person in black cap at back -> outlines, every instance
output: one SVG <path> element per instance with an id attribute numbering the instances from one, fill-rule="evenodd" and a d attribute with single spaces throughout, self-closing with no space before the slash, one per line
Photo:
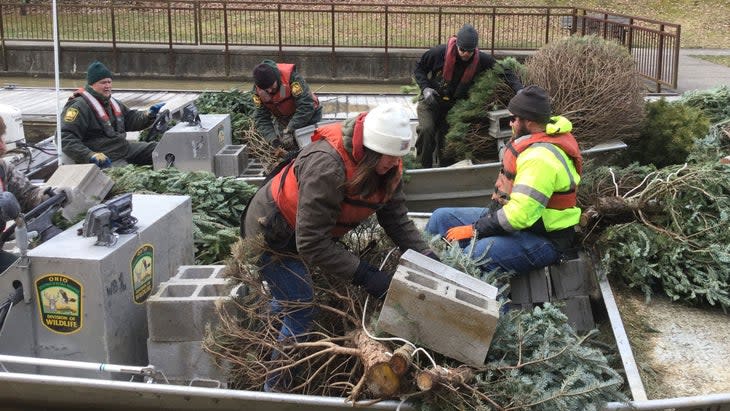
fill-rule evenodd
<path id="1" fill-rule="evenodd" d="M 254 81 L 253 94 L 253 101 L 255 106 L 254 119 L 256 130 L 271 144 L 276 148 L 282 147 L 287 150 L 293 150 L 298 147 L 293 135 L 296 129 L 317 123 L 322 117 L 322 110 L 316 95 L 310 91 L 309 87 L 304 79 L 298 72 L 294 64 L 284 63 L 276 63 L 271 60 L 265 60 L 254 68 L 252 76 Z"/>
<path id="2" fill-rule="evenodd" d="M 472 25 L 466 23 L 458 32 L 456 36 L 452 36 L 447 43 L 433 47 L 423 54 L 417 63 L 413 75 L 421 91 L 417 108 L 418 122 L 416 148 L 423 168 L 433 167 L 435 155 L 440 159 L 444 143 L 444 138 L 448 131 L 447 114 L 457 101 L 468 97 L 468 91 L 479 74 L 492 68 L 497 63 L 493 57 L 478 50 L 478 33 Z M 523 87 L 519 79 L 511 70 L 505 70 L 504 80 L 516 92 Z"/>
<path id="3" fill-rule="evenodd" d="M 466 253 L 482 263 L 482 270 L 486 272 L 496 270 L 521 274 L 556 263 L 562 258 L 574 252 L 575 226 L 579 223 L 581 211 L 577 204 L 576 195 L 582 172 L 582 160 L 577 141 L 571 133 L 572 125 L 569 120 L 561 116 L 551 116 L 551 107 L 547 91 L 531 84 L 518 92 L 509 102 L 508 109 L 513 116 L 510 123 L 514 134 L 504 150 L 501 170 L 496 182 L 491 206 L 484 208 L 474 207 L 440 208 L 434 211 L 426 226 L 426 232 L 440 235 L 451 241 L 458 241 Z"/>

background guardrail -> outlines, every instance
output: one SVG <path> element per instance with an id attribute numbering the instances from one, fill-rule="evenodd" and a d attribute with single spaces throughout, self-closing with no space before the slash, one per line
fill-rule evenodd
<path id="1" fill-rule="evenodd" d="M 424 49 L 444 42 L 466 22 L 472 23 L 480 33 L 481 49 L 490 52 L 528 51 L 537 49 L 553 40 L 575 34 L 592 34 L 616 41 L 628 48 L 634 57 L 638 71 L 657 86 L 657 92 L 664 85 L 676 88 L 681 26 L 676 24 L 588 9 L 565 7 L 456 6 L 446 5 L 401 4 L 276 2 L 236 1 L 215 2 L 158 0 L 86 0 L 58 0 L 57 5 L 59 38 L 61 42 L 111 43 L 114 48 L 121 43 L 163 44 L 171 48 L 176 45 L 223 45 L 226 54 L 231 46 L 251 46 L 274 47 L 280 51 L 286 47 L 317 47 L 331 50 L 333 54 L 344 48 L 369 48 L 383 50 L 386 54 L 393 49 Z M 4 54 L 7 41 L 52 41 L 51 1 L 47 0 L 0 3 L 0 41 Z"/>

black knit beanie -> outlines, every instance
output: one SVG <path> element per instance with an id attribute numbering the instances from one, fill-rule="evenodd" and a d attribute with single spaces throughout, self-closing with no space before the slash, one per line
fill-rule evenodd
<path id="1" fill-rule="evenodd" d="M 112 73 L 105 65 L 98 61 L 93 61 L 89 66 L 87 70 L 87 84 L 92 85 L 100 80 L 107 78 L 112 78 Z"/>
<path id="2" fill-rule="evenodd" d="M 474 50 L 477 46 L 478 42 L 478 34 L 476 30 L 473 26 L 469 24 L 465 24 L 457 33 L 457 46 L 461 49 L 466 51 L 470 51 Z"/>
<path id="3" fill-rule="evenodd" d="M 278 74 L 273 61 L 267 60 L 259 64 L 254 68 L 253 73 L 254 82 L 259 88 L 264 89 L 268 88 L 272 86 L 274 82 L 278 80 Z"/>
<path id="4" fill-rule="evenodd" d="M 520 118 L 537 122 L 541 124 L 547 124 L 551 115 L 551 108 L 548 95 L 546 91 L 538 86 L 534 85 L 530 85 L 520 90 L 510 101 L 507 108 L 514 115 Z"/>

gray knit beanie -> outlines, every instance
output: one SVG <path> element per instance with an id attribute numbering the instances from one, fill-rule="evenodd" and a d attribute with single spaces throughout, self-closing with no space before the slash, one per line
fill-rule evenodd
<path id="1" fill-rule="evenodd" d="M 107 78 L 112 78 L 112 73 L 105 65 L 98 61 L 93 61 L 89 66 L 87 70 L 87 84 L 92 85 L 100 80 Z"/>
<path id="2" fill-rule="evenodd" d="M 520 90 L 510 101 L 507 108 L 514 115 L 520 118 L 537 122 L 541 124 L 547 124 L 551 115 L 551 108 L 549 98 L 547 92 L 539 86 L 531 85 Z"/>
<path id="3" fill-rule="evenodd" d="M 461 49 L 466 51 L 470 51 L 474 50 L 477 46 L 478 42 L 478 34 L 476 30 L 473 26 L 469 24 L 465 24 L 457 33 L 457 46 Z"/>

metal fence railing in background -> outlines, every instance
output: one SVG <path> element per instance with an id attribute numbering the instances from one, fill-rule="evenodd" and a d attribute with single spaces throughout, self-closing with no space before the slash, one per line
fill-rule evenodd
<path id="1" fill-rule="evenodd" d="M 113 47 L 120 43 L 164 44 L 171 48 L 175 45 L 223 45 L 227 54 L 230 46 L 253 46 L 276 47 L 280 52 L 286 47 L 323 47 L 335 53 L 341 48 L 371 48 L 383 50 L 386 54 L 393 49 L 424 49 L 444 42 L 466 22 L 472 23 L 480 33 L 480 47 L 486 51 L 535 50 L 555 39 L 577 34 L 593 34 L 619 42 L 630 50 L 635 59 L 638 72 L 657 85 L 657 92 L 664 85 L 676 88 L 680 38 L 680 25 L 588 9 L 557 7 L 461 6 L 418 4 L 356 4 L 289 2 L 265 2 L 234 0 L 216 2 L 157 0 L 88 0 L 81 5 L 76 2 L 58 0 L 58 28 L 60 42 L 96 42 L 111 43 Z M 52 41 L 51 0 L 35 0 L 31 3 L 9 0 L 0 4 L 0 45 L 5 58 L 7 41 Z"/>

